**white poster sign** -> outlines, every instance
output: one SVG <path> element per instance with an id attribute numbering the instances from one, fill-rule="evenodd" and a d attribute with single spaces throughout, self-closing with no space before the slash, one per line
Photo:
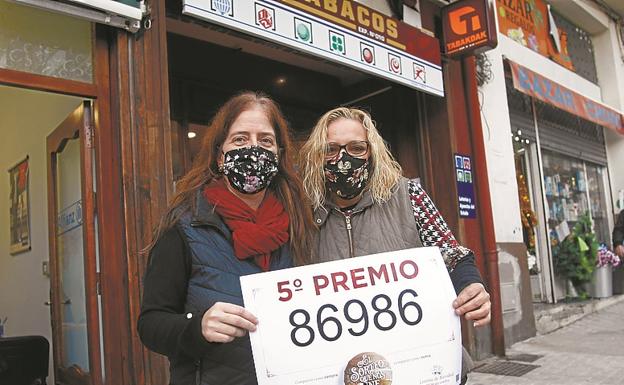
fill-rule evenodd
<path id="1" fill-rule="evenodd" d="M 452 303 L 456 296 L 438 248 L 417 248 L 240 277 L 245 307 L 259 318 L 258 330 L 250 334 L 257 376 L 259 385 L 291 385 L 302 384 L 325 385 L 438 385 L 460 384 L 461 362 L 461 334 L 459 317 L 455 315 Z"/>
<path id="2" fill-rule="evenodd" d="M 440 96 L 444 95 L 442 72 L 440 65 L 409 53 L 409 47 L 378 32 L 383 31 L 399 36 L 401 31 L 415 28 L 390 20 L 385 16 L 350 0 L 340 0 L 340 11 L 336 1 L 324 2 L 318 0 L 307 3 L 299 0 L 183 0 L 183 13 L 215 23 L 317 56 L 352 67 L 370 74 L 388 79 L 425 92 Z M 360 25 L 350 21 L 348 17 L 361 21 Z M 429 45 L 426 50 L 440 50 Z M 322 7 L 314 8 L 314 3 Z"/>

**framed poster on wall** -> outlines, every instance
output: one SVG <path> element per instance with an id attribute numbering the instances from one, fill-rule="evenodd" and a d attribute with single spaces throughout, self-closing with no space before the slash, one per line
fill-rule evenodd
<path id="1" fill-rule="evenodd" d="M 27 157 L 8 170 L 10 182 L 10 254 L 17 254 L 31 249 L 30 234 L 30 226 L 29 221 L 30 217 L 29 202 L 29 158 Z"/>

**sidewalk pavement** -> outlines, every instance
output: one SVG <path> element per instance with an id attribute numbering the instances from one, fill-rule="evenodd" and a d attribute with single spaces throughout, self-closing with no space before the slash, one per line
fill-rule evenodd
<path id="1" fill-rule="evenodd" d="M 500 375 L 472 372 L 466 385 L 578 385 L 589 384 L 620 385 L 624 384 L 624 300 L 592 313 L 569 325 L 549 334 L 537 336 L 513 345 L 506 353 L 506 358 L 495 357 L 476 364 L 480 366 L 475 370 L 505 369 L 519 373 L 525 370 L 531 370 L 520 376 Z M 530 365 L 538 365 L 534 369 Z"/>

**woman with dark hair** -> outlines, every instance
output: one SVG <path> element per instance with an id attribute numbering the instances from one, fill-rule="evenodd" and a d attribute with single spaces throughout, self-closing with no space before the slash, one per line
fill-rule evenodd
<path id="1" fill-rule="evenodd" d="M 150 256 L 144 280 L 144 292 L 138 330 L 142 341 L 148 348 L 170 358 L 170 384 L 257 384 L 248 332 L 256 330 L 257 318 L 244 308 L 239 280 L 240 276 L 308 263 L 310 244 L 306 230 L 312 227 L 311 211 L 304 204 L 303 188 L 291 162 L 292 148 L 287 124 L 275 102 L 261 94 L 246 92 L 234 97 L 224 104 L 214 117 L 193 167 L 176 185 L 176 193 L 167 212 L 162 219 L 153 242 L 148 249 Z"/>

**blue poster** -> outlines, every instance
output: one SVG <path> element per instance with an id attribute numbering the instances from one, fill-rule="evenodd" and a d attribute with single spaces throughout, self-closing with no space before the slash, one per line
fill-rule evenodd
<path id="1" fill-rule="evenodd" d="M 473 184 L 474 176 L 473 172 L 471 158 L 467 156 L 459 154 L 455 154 L 455 173 L 457 186 L 459 214 L 461 218 L 476 218 L 476 204 L 474 194 L 474 188 Z"/>

